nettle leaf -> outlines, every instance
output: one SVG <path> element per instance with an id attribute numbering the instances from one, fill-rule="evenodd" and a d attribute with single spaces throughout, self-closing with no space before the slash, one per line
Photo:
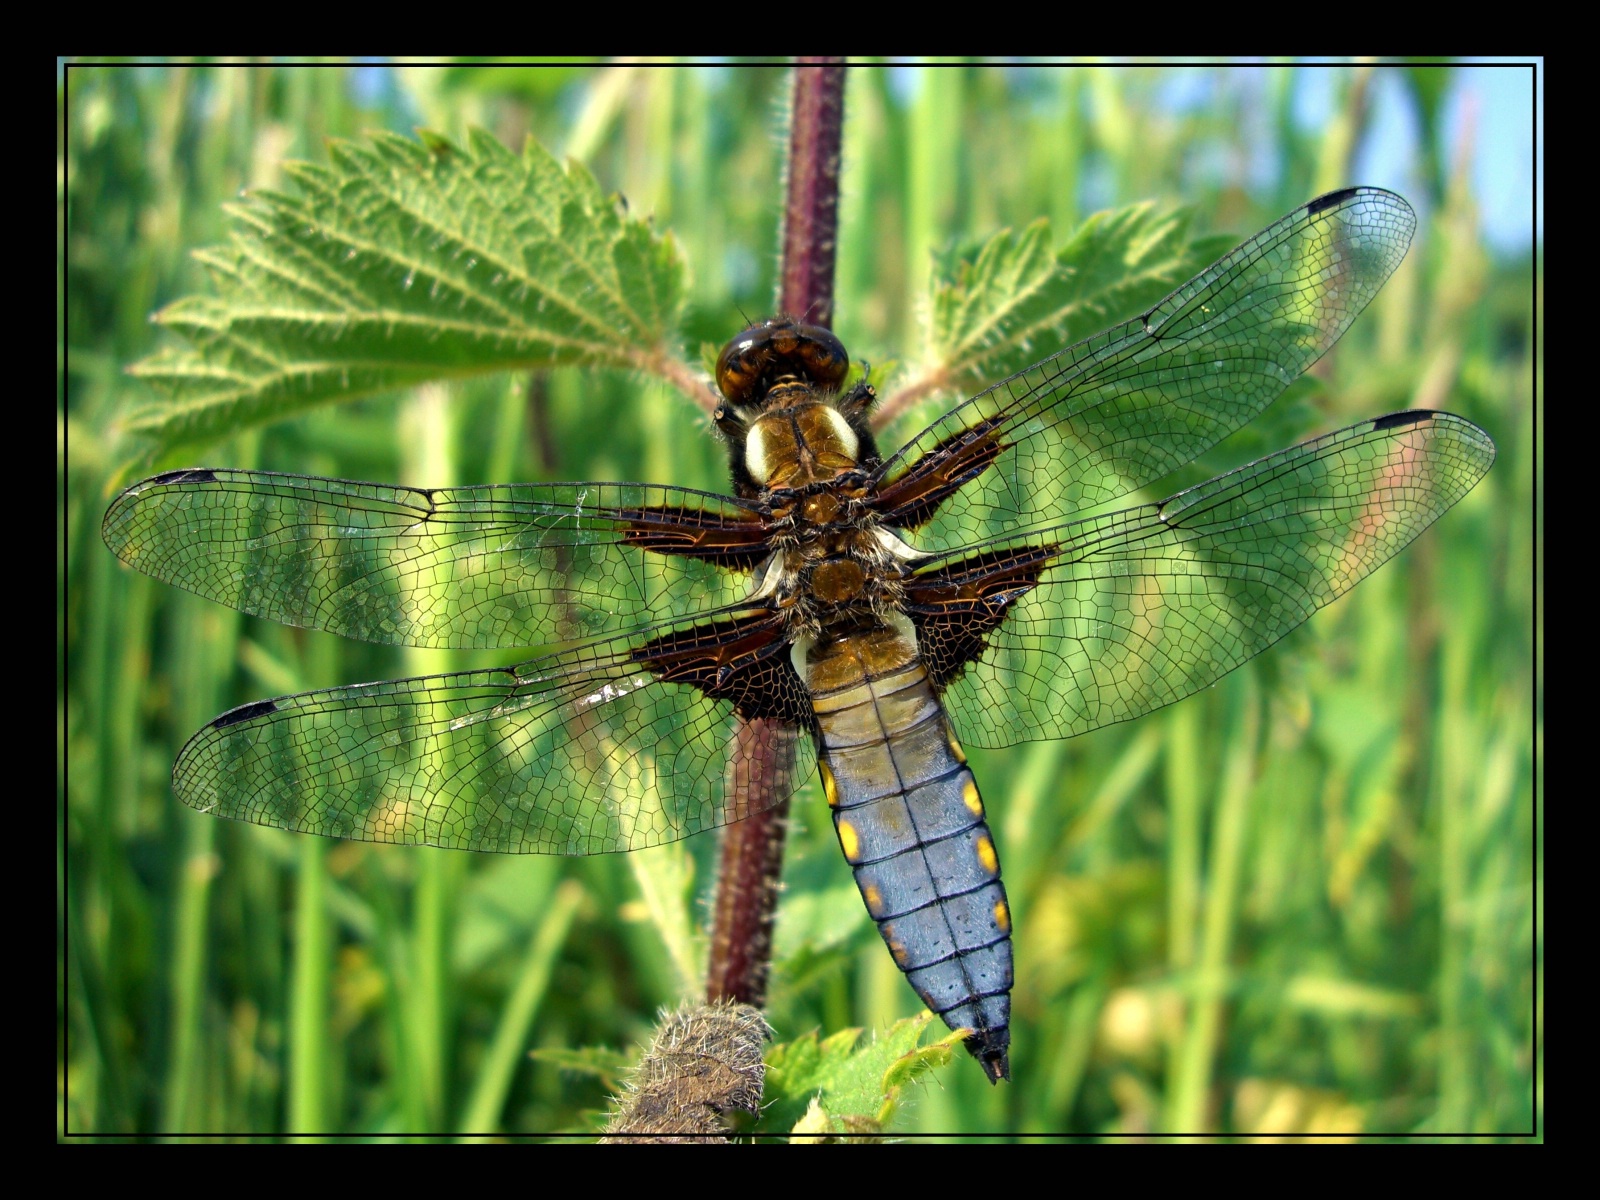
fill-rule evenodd
<path id="1" fill-rule="evenodd" d="M 863 1041 L 857 1027 L 822 1037 L 814 1033 L 768 1047 L 764 1123 L 775 1129 L 788 1127 L 795 1136 L 877 1134 L 889 1128 L 904 1098 L 906 1086 L 935 1068 L 947 1065 L 964 1038 L 960 1031 L 951 1031 L 928 1045 L 918 1045 L 933 1018 L 928 1012 L 898 1021 L 887 1030 Z"/>
<path id="2" fill-rule="evenodd" d="M 328 402 L 431 380 L 511 369 L 588 364 L 636 369 L 680 380 L 685 373 L 668 348 L 682 299 L 684 268 L 673 240 L 630 218 L 576 162 L 563 166 L 531 140 L 519 156 L 479 130 L 461 147 L 427 133 L 421 142 L 382 132 L 361 143 L 333 142 L 328 167 L 296 162 L 285 167 L 297 192 L 258 191 L 228 210 L 235 223 L 228 243 L 196 253 L 216 283 L 217 295 L 184 298 L 158 313 L 156 320 L 188 338 L 193 347 L 160 353 L 131 368 L 169 397 L 135 415 L 130 428 L 167 446 L 212 438 Z"/>
<path id="3" fill-rule="evenodd" d="M 1042 218 L 1019 231 L 1002 230 L 976 250 L 954 251 L 935 260 L 928 359 L 920 373 L 884 405 L 886 413 L 897 414 L 937 393 L 971 394 L 1036 362 L 1042 357 L 1148 308 L 1229 249 L 1234 240 L 1227 237 L 1189 238 L 1190 213 L 1158 214 L 1153 204 L 1143 203 L 1091 216 L 1059 250 L 1053 250 L 1050 223 Z"/>

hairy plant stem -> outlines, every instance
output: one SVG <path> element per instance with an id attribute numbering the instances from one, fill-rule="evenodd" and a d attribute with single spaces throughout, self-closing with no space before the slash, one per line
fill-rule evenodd
<path id="1" fill-rule="evenodd" d="M 772 936 L 789 803 L 768 804 L 774 787 L 786 787 L 793 771 L 793 743 L 762 727 L 763 722 L 748 722 L 739 727 L 735 771 L 749 782 L 748 807 L 757 814 L 728 827 L 723 844 L 708 965 L 707 998 L 735 1000 L 758 1006 L 764 1004 L 771 956 Z M 845 68 L 842 58 L 798 58 L 794 74 L 779 310 L 822 326 L 832 324 L 837 211 Z"/>

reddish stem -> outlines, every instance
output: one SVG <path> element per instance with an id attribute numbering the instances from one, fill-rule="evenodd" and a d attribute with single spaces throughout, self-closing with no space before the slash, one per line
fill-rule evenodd
<path id="1" fill-rule="evenodd" d="M 743 722 L 736 732 L 734 775 L 747 781 L 746 806 L 757 814 L 728 827 L 723 845 L 708 968 L 707 995 L 710 1000 L 731 999 L 760 1006 L 765 999 L 793 768 L 793 740 L 766 721 Z M 845 67 L 842 58 L 799 58 L 795 69 L 783 242 L 779 311 L 825 326 L 832 323 L 838 189 Z"/>

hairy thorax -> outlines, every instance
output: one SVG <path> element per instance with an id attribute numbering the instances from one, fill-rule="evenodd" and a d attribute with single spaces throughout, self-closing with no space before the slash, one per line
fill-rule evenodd
<path id="1" fill-rule="evenodd" d="M 772 596 L 795 637 L 812 637 L 886 619 L 903 603 L 903 584 L 916 553 L 888 528 L 866 504 L 869 476 L 859 463 L 858 438 L 834 405 L 801 382 L 775 387 L 761 416 L 752 423 L 745 440 L 745 461 L 781 529 L 774 541 L 775 550 L 757 572 L 757 594 Z"/>

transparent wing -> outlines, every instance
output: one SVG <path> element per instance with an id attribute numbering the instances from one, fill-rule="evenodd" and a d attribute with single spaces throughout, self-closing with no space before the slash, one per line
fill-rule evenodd
<path id="1" fill-rule="evenodd" d="M 174 791 L 191 808 L 293 831 L 369 841 L 515 853 L 590 854 L 654 846 L 739 819 L 782 801 L 815 767 L 810 737 L 793 724 L 771 720 L 739 721 L 730 702 L 689 685 L 665 681 L 641 666 L 631 641 L 618 638 L 582 646 L 503 669 L 464 672 L 303 693 L 243 706 L 220 716 L 188 741 L 174 766 Z"/>
<path id="2" fill-rule="evenodd" d="M 944 697 L 960 738 L 981 746 L 1007 746 L 1029 739 L 1067 737 L 1135 717 L 1195 693 L 1265 649 L 1397 553 L 1473 487 L 1493 463 L 1495 447 L 1483 430 L 1452 414 L 1413 410 L 1371 420 L 1274 454 L 1154 504 L 1057 527 L 1017 543 L 1054 548 L 1034 587 L 1021 594 L 987 636 L 989 650 L 951 682 Z M 949 555 L 926 571 L 936 571 L 977 553 L 1007 549 L 1001 541 Z M 928 628 L 926 652 L 938 661 L 941 631 L 936 622 Z"/>
<path id="3" fill-rule="evenodd" d="M 1415 214 L 1401 197 L 1373 188 L 1355 188 L 1322 196 L 1275 223 L 1168 296 L 1144 316 L 1067 348 L 960 405 L 907 443 L 881 468 L 886 497 L 912 517 L 914 544 L 930 550 L 1054 522 L 1126 494 L 1179 468 L 1251 420 L 1337 341 L 1403 259 L 1415 228 Z"/>
<path id="4" fill-rule="evenodd" d="M 252 615 L 378 643 L 439 647 L 492 648 L 538 645 L 602 635 L 733 604 L 749 587 L 739 573 L 763 553 L 764 525 L 752 509 L 731 498 L 672 487 L 607 483 L 569 483 L 421 489 L 249 471 L 189 470 L 169 472 L 134 485 L 115 498 L 103 522 L 103 539 L 118 557 L 137 570 Z"/>

